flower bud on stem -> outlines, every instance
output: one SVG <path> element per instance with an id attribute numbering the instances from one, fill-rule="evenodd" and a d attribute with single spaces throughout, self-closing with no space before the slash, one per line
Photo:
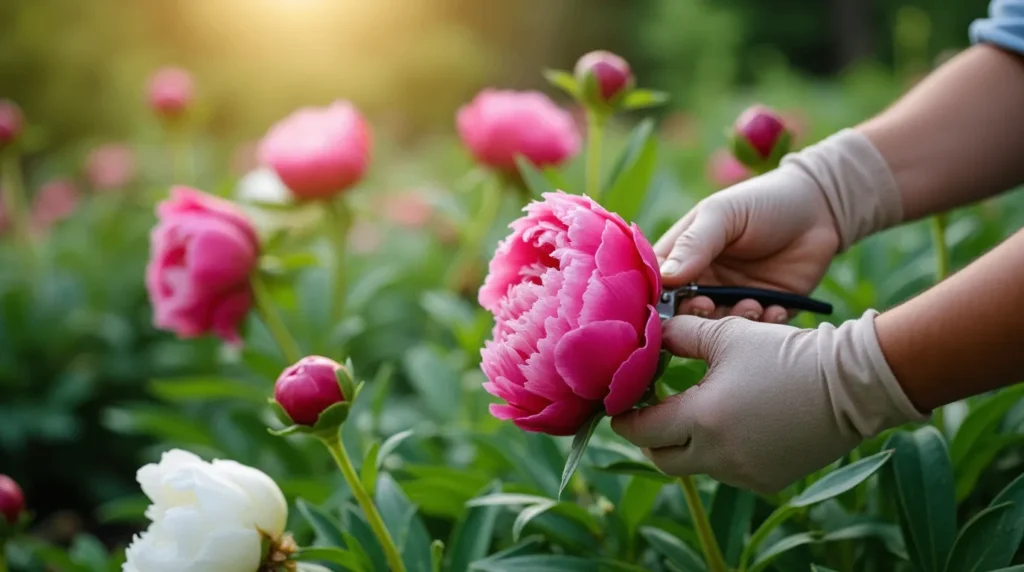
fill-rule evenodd
<path id="1" fill-rule="evenodd" d="M 405 567 L 394 541 L 374 503 L 363 486 L 340 439 L 340 431 L 330 437 L 321 437 L 321 440 L 330 452 L 353 493 L 365 516 L 372 530 L 383 548 L 391 572 L 405 572 Z"/>

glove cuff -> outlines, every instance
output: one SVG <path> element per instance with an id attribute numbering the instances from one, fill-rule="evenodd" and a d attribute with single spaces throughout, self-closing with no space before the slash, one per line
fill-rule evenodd
<path id="1" fill-rule="evenodd" d="M 847 321 L 837 328 L 828 324 L 821 327 L 819 353 L 835 416 L 841 432 L 865 438 L 872 437 L 884 430 L 910 422 L 925 422 L 930 416 L 917 410 L 903 390 L 886 361 L 877 337 L 874 321 L 879 312 L 868 310 L 860 319 Z"/>
<path id="2" fill-rule="evenodd" d="M 841 243 L 840 251 L 845 250 L 864 237 L 902 222 L 902 201 L 893 175 L 885 159 L 873 144 L 862 134 L 852 129 L 844 129 L 820 142 L 784 158 L 781 164 L 799 169 L 814 180 L 826 199 L 836 224 Z"/>

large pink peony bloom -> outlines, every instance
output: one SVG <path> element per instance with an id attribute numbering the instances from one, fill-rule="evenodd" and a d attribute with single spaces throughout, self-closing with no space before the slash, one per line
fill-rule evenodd
<path id="1" fill-rule="evenodd" d="M 525 216 L 512 223 L 513 233 L 499 245 L 478 298 L 481 305 L 495 314 L 493 336 L 482 352 L 483 369 L 489 380 L 485 389 L 508 403 L 491 405 L 491 413 L 500 419 L 512 419 L 521 429 L 557 435 L 573 434 L 602 407 L 608 415 L 617 415 L 633 407 L 645 393 L 656 371 L 661 343 L 661 323 L 655 307 L 661 291 L 661 280 L 653 248 L 635 225 L 627 225 L 620 216 L 607 211 L 590 198 L 559 193 L 544 194 L 544 201 L 528 204 Z"/>
<path id="2" fill-rule="evenodd" d="M 473 100 L 458 111 L 457 126 L 460 136 L 478 162 L 499 171 L 512 172 L 516 171 L 515 156 L 521 154 L 537 166 L 559 165 L 576 154 L 580 146 L 580 135 L 570 113 L 559 107 L 542 93 L 533 91 L 526 92 L 506 91 L 488 89 L 481 92 Z"/>
<path id="3" fill-rule="evenodd" d="M 239 342 L 238 327 L 253 304 L 249 276 L 257 263 L 259 244 L 255 230 L 242 211 L 230 202 L 187 187 L 174 187 L 170 198 L 157 206 L 158 224 L 151 233 L 151 255 L 146 274 L 146 285 L 155 311 L 154 324 L 158 327 L 171 330 L 183 338 L 196 337 L 211 332 L 230 342 Z"/>
<path id="4" fill-rule="evenodd" d="M 281 120 L 270 129 L 261 142 L 258 152 L 260 161 L 271 167 L 296 198 L 308 200 L 330 198 L 354 185 L 363 177 L 371 158 L 371 134 L 368 124 L 356 108 L 350 102 L 338 101 L 325 108 L 304 108 Z"/>

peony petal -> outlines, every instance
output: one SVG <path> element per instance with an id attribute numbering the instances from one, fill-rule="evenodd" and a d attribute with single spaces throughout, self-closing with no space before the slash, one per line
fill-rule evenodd
<path id="1" fill-rule="evenodd" d="M 582 326 L 597 321 L 612 320 L 623 321 L 631 324 L 638 333 L 642 331 L 647 320 L 648 294 L 648 283 L 643 273 L 638 270 L 631 270 L 611 276 L 603 276 L 599 272 L 591 279 L 586 291 L 583 295 L 583 305 L 578 322 Z"/>
<path id="2" fill-rule="evenodd" d="M 556 436 L 566 436 L 575 434 L 583 424 L 599 410 L 599 403 L 583 400 L 577 397 L 555 402 L 536 415 L 514 419 L 514 423 L 524 431 L 540 432 Z"/>
<path id="3" fill-rule="evenodd" d="M 661 346 L 661 322 L 654 306 L 648 306 L 649 316 L 645 330 L 644 345 L 634 351 L 615 373 L 604 401 L 605 409 L 608 415 L 612 416 L 620 414 L 634 407 L 650 386 L 658 365 Z"/>
<path id="4" fill-rule="evenodd" d="M 599 400 L 606 397 L 614 374 L 638 346 L 637 332 L 632 325 L 621 321 L 601 321 L 592 323 L 569 332 L 559 341 L 555 350 L 555 366 L 567 385 L 578 395 L 589 400 Z"/>
<path id="5" fill-rule="evenodd" d="M 657 258 L 650 243 L 640 230 L 636 224 L 632 224 L 631 229 L 635 244 L 645 268 L 651 287 L 652 303 L 655 303 L 660 298 L 662 286 L 661 275 Z"/>
<path id="6" fill-rule="evenodd" d="M 609 276 L 630 270 L 635 270 L 641 267 L 639 254 L 632 234 L 627 234 L 621 227 L 610 220 L 606 220 L 601 238 L 601 243 L 595 255 L 596 267 L 604 274 Z"/>
<path id="7" fill-rule="evenodd" d="M 222 299 L 218 300 L 212 310 L 210 330 L 217 335 L 230 343 L 239 344 L 241 339 L 238 332 L 238 327 L 244 320 L 251 308 L 253 303 L 252 294 L 247 285 L 241 290 L 232 293 Z"/>

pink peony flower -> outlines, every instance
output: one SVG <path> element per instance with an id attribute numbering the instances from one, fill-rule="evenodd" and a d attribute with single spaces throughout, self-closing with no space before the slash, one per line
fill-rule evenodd
<path id="1" fill-rule="evenodd" d="M 24 121 L 22 113 L 19 107 L 13 102 L 9 100 L 0 100 L 0 148 L 2 148 L 16 139 L 22 131 L 24 126 Z"/>
<path id="2" fill-rule="evenodd" d="M 278 402 L 295 424 L 313 426 L 322 412 L 329 407 L 344 400 L 336 372 L 344 367 L 328 358 L 319 356 L 307 356 L 282 372 L 275 384 L 274 399 Z"/>
<path id="3" fill-rule="evenodd" d="M 350 102 L 338 101 L 325 108 L 302 108 L 275 124 L 263 138 L 258 152 L 260 160 L 274 170 L 298 200 L 328 199 L 352 186 L 362 178 L 370 161 L 372 139 L 368 123 Z"/>
<path id="4" fill-rule="evenodd" d="M 158 115 L 168 118 L 174 118 L 183 114 L 191 104 L 194 98 L 194 82 L 192 76 L 184 69 L 173 67 L 166 67 L 156 71 L 149 79 L 148 88 L 148 97 L 150 106 Z"/>
<path id="5" fill-rule="evenodd" d="M 499 245 L 479 294 L 479 304 L 495 314 L 496 326 L 482 353 L 482 367 L 488 379 L 484 389 L 507 402 L 490 406 L 492 414 L 501 419 L 510 419 L 523 430 L 570 436 L 601 408 L 609 415 L 617 415 L 633 407 L 645 393 L 657 368 L 661 343 L 661 325 L 655 306 L 660 295 L 661 281 L 654 250 L 635 224 L 631 226 L 589 198 L 557 192 L 545 194 L 544 201 L 528 204 L 525 216 L 512 223 L 513 233 Z"/>
<path id="6" fill-rule="evenodd" d="M 32 227 L 38 232 L 44 231 L 52 225 L 69 217 L 76 209 L 79 203 L 80 193 L 76 185 L 68 179 L 55 179 L 45 184 L 37 191 L 33 200 L 31 213 Z"/>
<path id="7" fill-rule="evenodd" d="M 707 176 L 712 183 L 719 188 L 725 188 L 746 180 L 752 176 L 752 172 L 744 165 L 730 152 L 724 149 L 719 149 L 713 153 L 709 158 L 707 172 Z"/>
<path id="8" fill-rule="evenodd" d="M 515 157 L 520 154 L 539 167 L 561 164 L 579 151 L 580 135 L 570 113 L 560 108 L 544 94 L 535 91 L 523 92 L 487 89 L 478 94 L 471 102 L 460 109 L 457 115 L 457 128 L 463 142 L 478 161 L 491 168 L 506 172 L 516 172 Z"/>
<path id="9" fill-rule="evenodd" d="M 15 524 L 20 518 L 25 508 L 25 501 L 23 493 L 20 487 L 13 479 L 6 475 L 0 474 L 0 516 L 10 525 Z"/>
<path id="10" fill-rule="evenodd" d="M 628 88 L 633 79 L 632 71 L 627 61 L 621 57 L 611 52 L 601 50 L 590 52 L 581 57 L 576 64 L 574 72 L 577 80 L 584 87 L 588 74 L 593 74 L 597 84 L 599 99 L 606 102 L 616 97 L 624 90 Z"/>
<path id="11" fill-rule="evenodd" d="M 93 189 L 100 190 L 114 190 L 124 188 L 132 181 L 136 173 L 135 155 L 132 149 L 126 145 L 120 144 L 107 144 L 94 149 L 88 154 L 85 164 L 85 175 Z"/>
<path id="12" fill-rule="evenodd" d="M 146 274 L 146 285 L 155 312 L 154 325 L 169 330 L 184 338 L 196 337 L 210 332 L 230 342 L 239 343 L 238 327 L 253 304 L 249 276 L 257 263 L 259 243 L 253 226 L 240 209 L 230 202 L 187 187 L 176 187 L 171 190 L 171 197 L 157 206 L 158 223 L 151 233 L 151 255 Z"/>

